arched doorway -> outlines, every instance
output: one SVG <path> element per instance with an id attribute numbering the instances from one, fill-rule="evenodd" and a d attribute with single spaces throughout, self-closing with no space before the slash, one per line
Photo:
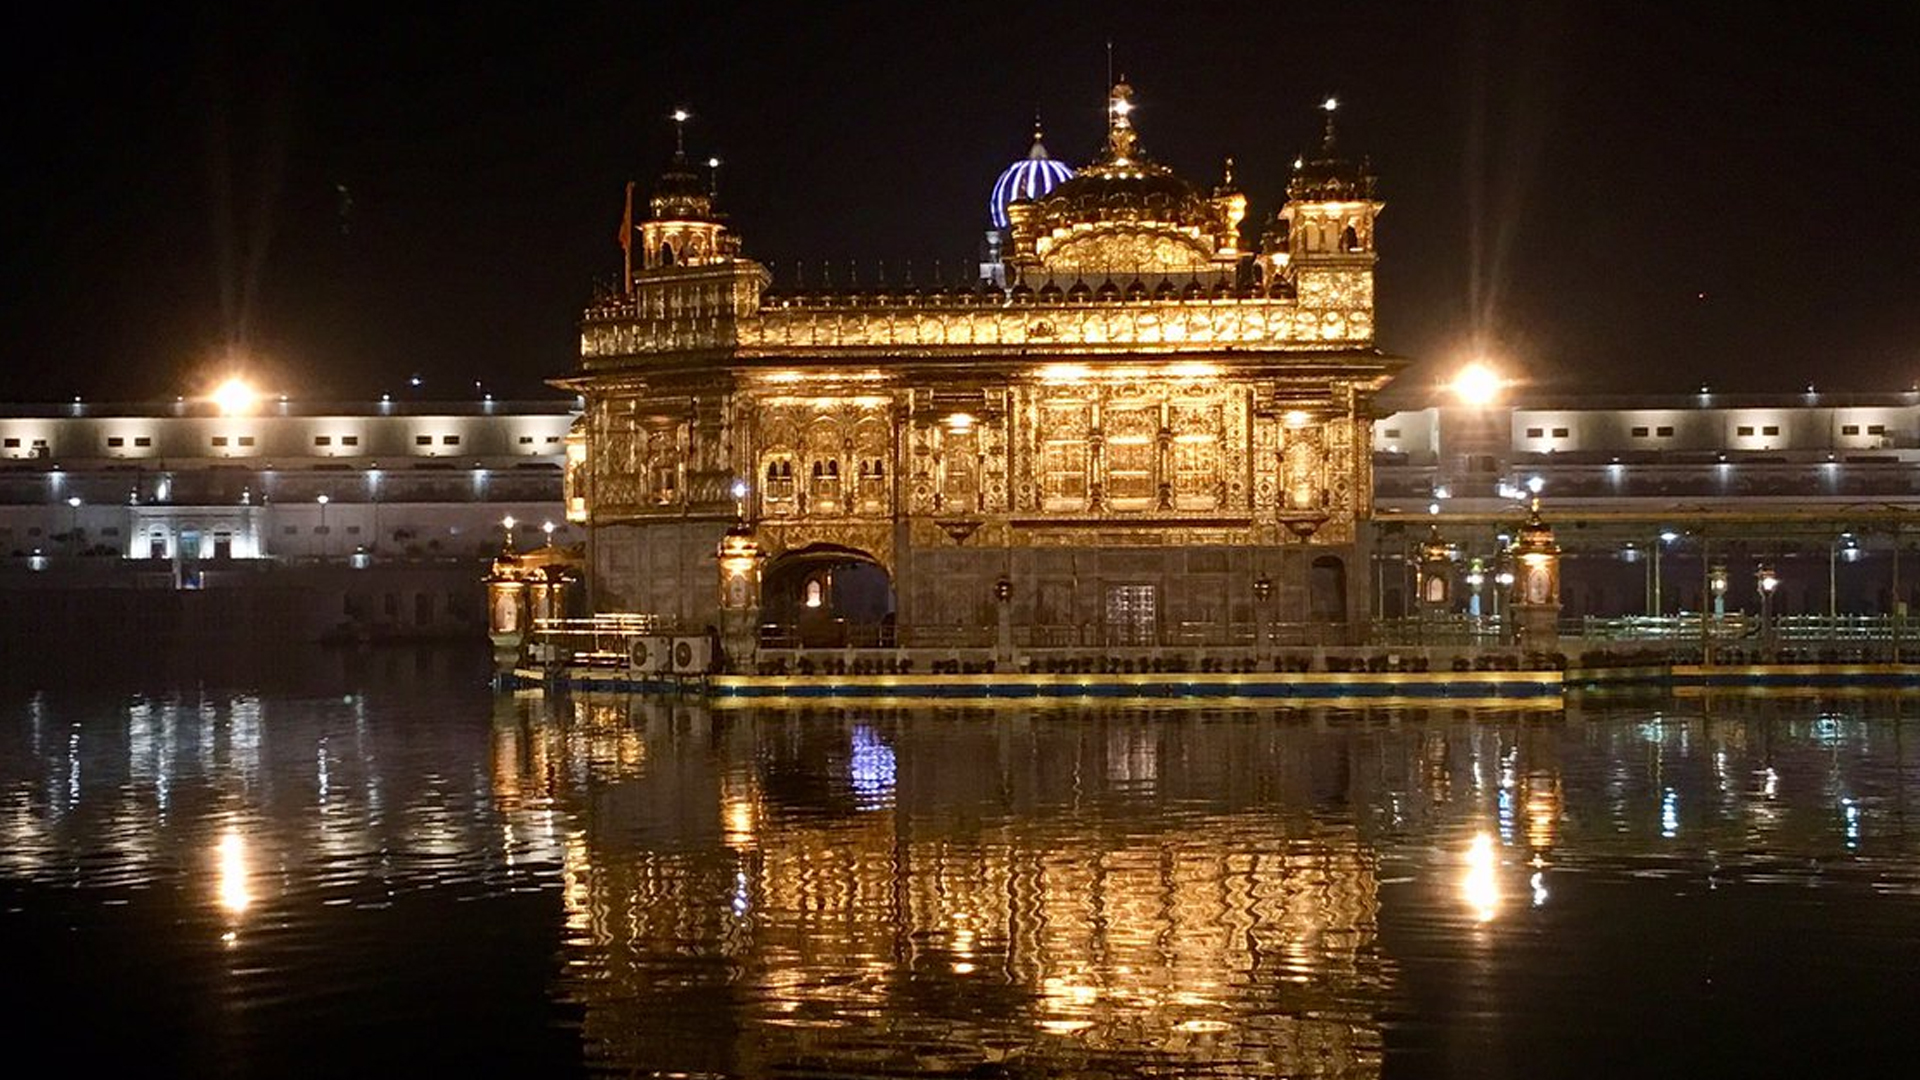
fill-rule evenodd
<path id="1" fill-rule="evenodd" d="M 891 580 L 885 569 L 872 557 L 857 550 L 831 545 L 813 545 L 780 555 L 769 563 L 762 582 L 762 622 L 772 643 L 808 648 L 889 646 L 893 645 L 894 595 Z"/>

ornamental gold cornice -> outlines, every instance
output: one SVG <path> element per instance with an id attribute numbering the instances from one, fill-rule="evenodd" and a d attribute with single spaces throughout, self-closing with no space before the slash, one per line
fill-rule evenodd
<path id="1" fill-rule="evenodd" d="M 1312 297 L 1141 301 L 1118 303 L 1016 304 L 960 309 L 919 309 L 907 307 L 774 308 L 733 319 L 640 319 L 591 323 L 582 328 L 581 353 L 587 371 L 657 362 L 654 357 L 684 363 L 738 356 L 865 348 L 890 352 L 1044 347 L 1051 349 L 1155 348 L 1171 351 L 1225 347 L 1286 347 L 1309 350 L 1366 347 L 1374 341 L 1371 286 L 1341 281 L 1335 274 L 1306 276 Z"/>

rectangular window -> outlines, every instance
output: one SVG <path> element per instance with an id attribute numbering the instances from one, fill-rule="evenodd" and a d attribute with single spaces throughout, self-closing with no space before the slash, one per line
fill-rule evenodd
<path id="1" fill-rule="evenodd" d="M 1779 433 L 1779 427 L 1776 425 L 1767 425 L 1762 427 L 1762 434 L 1769 436 L 1777 436 Z"/>
<path id="2" fill-rule="evenodd" d="M 1632 436 L 1636 438 L 1644 438 L 1649 436 L 1649 428 L 1645 426 L 1636 426 L 1631 429 Z"/>
<path id="3" fill-rule="evenodd" d="M 3 444 L 5 448 L 18 448 L 21 444 L 20 438 L 6 438 Z"/>
<path id="4" fill-rule="evenodd" d="M 1554 438 L 1566 438 L 1569 434 L 1569 429 L 1562 427 L 1554 427 L 1552 433 Z"/>
<path id="5" fill-rule="evenodd" d="M 1868 425 L 1867 432 L 1870 435 L 1884 435 L 1886 430 L 1884 424 Z"/>
<path id="6" fill-rule="evenodd" d="M 349 535 L 359 535 L 361 532 L 361 527 L 358 525 L 350 525 L 346 527 L 346 533 Z"/>
<path id="7" fill-rule="evenodd" d="M 459 445 L 461 438 L 457 435 L 447 435 L 442 437 L 442 445 L 453 446 Z"/>
<path id="8" fill-rule="evenodd" d="M 561 436 L 547 436 L 545 442 L 549 445 L 557 444 L 561 442 Z"/>
<path id="9" fill-rule="evenodd" d="M 1658 426 L 1656 429 L 1656 437 L 1671 437 L 1674 433 L 1673 427 L 1669 426 Z"/>
<path id="10" fill-rule="evenodd" d="M 316 447 L 323 447 L 330 446 L 332 441 L 330 436 L 316 436 L 313 441 Z"/>
<path id="11" fill-rule="evenodd" d="M 1539 427 L 1530 427 L 1526 429 L 1526 436 L 1529 438 L 1540 438 L 1544 436 L 1545 430 Z"/>
<path id="12" fill-rule="evenodd" d="M 1840 432 L 1844 435 L 1854 436 L 1860 434 L 1860 425 L 1856 424 L 1843 425 Z"/>
<path id="13" fill-rule="evenodd" d="M 297 526 L 291 525 L 283 526 L 283 534 L 288 535 L 297 535 Z"/>
<path id="14" fill-rule="evenodd" d="M 150 437 L 135 437 L 134 444 L 136 448 L 146 448 L 151 447 L 152 441 Z"/>
<path id="15" fill-rule="evenodd" d="M 533 436 L 527 435 L 523 435 L 518 438 L 518 443 L 521 445 L 532 445 L 535 441 Z"/>
<path id="16" fill-rule="evenodd" d="M 125 446 L 125 439 L 122 437 L 108 437 L 107 444 L 111 449 Z"/>
<path id="17" fill-rule="evenodd" d="M 432 446 L 432 437 L 429 435 L 416 435 L 415 440 L 416 446 Z"/>
<path id="18" fill-rule="evenodd" d="M 211 440 L 211 445 L 215 447 L 224 447 L 228 445 L 228 438 L 225 436 L 214 436 Z"/>
<path id="19" fill-rule="evenodd" d="M 1753 436 L 1755 432 L 1755 428 L 1750 425 L 1746 425 L 1737 427 L 1737 435 L 1743 437 L 1749 437 Z"/>
<path id="20" fill-rule="evenodd" d="M 253 436 L 244 435 L 237 438 L 238 445 L 242 447 L 250 447 L 254 445 L 255 441 Z"/>
<path id="21" fill-rule="evenodd" d="M 1395 428 L 1384 429 L 1384 437 L 1391 439 L 1396 439 L 1402 437 L 1402 429 Z"/>
<path id="22" fill-rule="evenodd" d="M 342 446 L 355 447 L 359 446 L 359 437 L 356 435 L 345 435 L 340 438 L 340 442 Z"/>
<path id="23" fill-rule="evenodd" d="M 331 530 L 331 526 L 315 526 L 312 531 L 316 535 L 325 535 L 329 534 Z"/>

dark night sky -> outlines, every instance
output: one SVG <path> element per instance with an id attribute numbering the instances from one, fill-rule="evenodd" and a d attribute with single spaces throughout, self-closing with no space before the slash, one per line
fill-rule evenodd
<path id="1" fill-rule="evenodd" d="M 1705 378 L 1730 389 L 1901 389 L 1920 376 L 1920 143 L 1912 129 L 1920 67 L 1912 26 L 1850 14 L 1847 6 L 1698 5 L 1266 2 L 1146 5 L 620 5 L 516 18 L 343 8 L 151 10 L 5 16 L 6 215 L 0 400 L 168 396 L 201 388 L 238 341 L 266 382 L 299 396 L 364 398 L 423 374 L 430 395 L 526 394 L 571 366 L 577 315 L 595 280 L 617 277 L 616 230 L 624 181 L 648 182 L 672 146 L 666 112 L 690 106 L 689 150 L 723 157 L 722 198 L 751 255 L 764 260 L 959 267 L 975 254 L 993 176 L 1021 152 L 1037 105 L 1055 155 L 1080 164 L 1099 144 L 1108 39 L 1138 94 L 1144 148 L 1194 180 L 1211 183 L 1226 152 L 1252 202 L 1247 238 L 1276 206 L 1290 159 L 1316 135 L 1318 99 L 1339 94 L 1343 146 L 1372 156 L 1388 206 L 1381 225 L 1381 346 L 1419 361 L 1416 380 L 1458 363 L 1478 336 L 1533 381 L 1570 388 L 1682 390 Z"/>

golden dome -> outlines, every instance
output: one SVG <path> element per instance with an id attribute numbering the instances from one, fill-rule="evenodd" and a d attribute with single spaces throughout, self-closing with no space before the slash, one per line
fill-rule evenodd
<path id="1" fill-rule="evenodd" d="M 1131 120 L 1133 89 L 1123 80 L 1109 94 L 1107 143 L 1101 157 L 1039 199 L 1011 205 L 1012 263 L 1044 272 L 1192 272 L 1232 263 L 1238 256 L 1237 223 L 1245 201 L 1228 188 L 1211 195 L 1144 155 Z"/>

